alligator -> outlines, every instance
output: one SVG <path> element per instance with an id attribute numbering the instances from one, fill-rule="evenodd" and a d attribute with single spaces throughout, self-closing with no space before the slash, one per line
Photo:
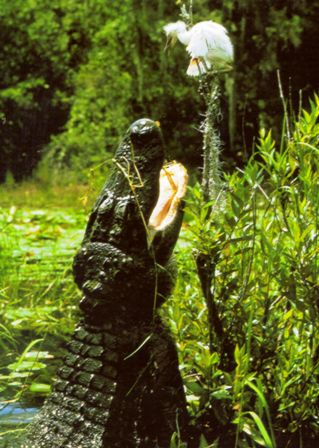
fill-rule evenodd
<path id="1" fill-rule="evenodd" d="M 66 354 L 52 391 L 35 420 L 28 429 L 22 448 L 155 448 L 168 448 L 173 433 L 178 433 L 185 442 L 189 436 L 189 419 L 175 344 L 159 313 L 159 308 L 170 293 L 176 276 L 172 254 L 182 222 L 182 197 L 185 191 L 187 174 L 180 164 L 165 168 L 163 143 L 159 124 L 148 119 L 140 119 L 130 126 L 114 157 L 114 171 L 104 186 L 90 215 L 81 247 L 74 260 L 73 267 L 75 282 L 84 294 L 80 303 L 81 319 L 67 347 Z"/>

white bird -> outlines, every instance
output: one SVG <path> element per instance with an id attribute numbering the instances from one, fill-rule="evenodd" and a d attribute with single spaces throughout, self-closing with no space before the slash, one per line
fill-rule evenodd
<path id="1" fill-rule="evenodd" d="M 233 47 L 227 32 L 226 28 L 219 24 L 212 21 L 203 21 L 196 24 L 188 30 L 184 21 L 179 21 L 174 23 L 170 23 L 163 27 L 167 37 L 167 46 L 175 43 L 177 39 L 186 46 L 187 51 L 192 58 L 186 73 L 190 76 L 199 76 L 211 69 L 218 70 L 228 68 L 233 61 Z"/>

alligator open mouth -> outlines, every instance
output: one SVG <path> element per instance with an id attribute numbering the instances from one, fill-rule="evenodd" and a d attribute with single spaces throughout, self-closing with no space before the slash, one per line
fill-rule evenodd
<path id="1" fill-rule="evenodd" d="M 188 179 L 188 174 L 186 168 L 180 163 L 174 161 L 163 166 L 160 173 L 160 189 L 158 201 L 150 216 L 148 226 L 150 230 L 155 232 L 163 230 L 169 226 L 174 220 L 178 212 L 181 201 L 186 192 Z"/>

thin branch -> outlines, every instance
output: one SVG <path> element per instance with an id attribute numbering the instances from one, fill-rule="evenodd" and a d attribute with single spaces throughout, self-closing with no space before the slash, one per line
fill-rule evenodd
<path id="1" fill-rule="evenodd" d="M 284 96 L 283 91 L 280 74 L 280 70 L 278 68 L 277 71 L 277 77 L 279 89 L 280 98 L 281 98 L 283 106 L 284 114 L 286 128 L 287 138 L 289 141 L 291 138 L 290 128 L 289 121 L 289 117 L 288 115 L 286 102 Z"/>

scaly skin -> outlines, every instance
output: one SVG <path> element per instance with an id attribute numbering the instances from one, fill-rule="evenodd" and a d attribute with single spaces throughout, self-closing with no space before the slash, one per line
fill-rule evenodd
<path id="1" fill-rule="evenodd" d="M 159 191 L 159 175 L 164 157 L 160 131 L 154 122 L 144 119 L 136 122 L 130 127 L 116 154 L 115 171 L 103 189 L 91 213 L 81 248 L 74 260 L 74 271 L 75 281 L 84 294 L 80 307 L 83 313 L 83 317 L 69 343 L 63 366 L 59 369 L 53 391 L 36 420 L 30 427 L 27 440 L 20 446 L 24 448 L 152 448 L 157 447 L 168 448 L 172 433 L 177 430 L 177 423 L 182 435 L 187 433 L 188 418 L 182 382 L 179 372 L 175 345 L 157 313 L 158 308 L 170 292 L 174 279 L 171 263 L 171 254 L 177 239 L 182 219 L 179 212 L 170 228 L 158 233 L 149 248 L 145 226 L 156 203 Z"/>

